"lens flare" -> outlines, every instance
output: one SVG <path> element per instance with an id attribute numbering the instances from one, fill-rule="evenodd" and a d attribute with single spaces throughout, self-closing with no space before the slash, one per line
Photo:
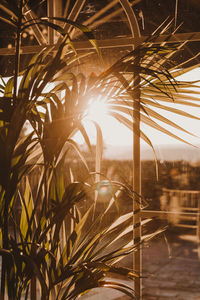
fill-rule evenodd
<path id="1" fill-rule="evenodd" d="M 100 181 L 97 185 L 97 190 L 99 193 L 99 194 L 103 196 L 110 195 L 112 194 L 112 186 L 109 181 L 105 180 Z"/>

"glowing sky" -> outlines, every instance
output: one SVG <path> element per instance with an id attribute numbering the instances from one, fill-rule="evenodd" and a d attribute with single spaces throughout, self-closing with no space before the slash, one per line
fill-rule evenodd
<path id="1" fill-rule="evenodd" d="M 131 131 L 117 121 L 106 113 L 103 108 L 98 106 L 96 110 L 93 111 L 93 117 L 91 109 L 91 117 L 99 123 L 102 129 L 105 144 L 112 145 L 132 145 L 133 136 Z M 191 136 L 174 129 L 169 126 L 163 126 L 181 138 L 186 140 L 190 143 L 195 144 L 200 144 L 200 120 L 196 120 L 187 118 L 182 116 L 177 116 L 176 114 L 157 109 L 157 111 L 167 118 L 171 119 L 171 120 L 190 132 L 194 133 L 198 137 Z M 141 124 L 141 128 L 146 134 L 150 139 L 154 145 L 175 144 L 182 144 L 181 142 L 158 131 L 150 128 L 146 125 Z M 189 81 L 198 80 L 200 77 L 200 70 L 199 68 L 177 79 L 181 80 L 185 80 Z M 195 109 L 187 106 L 179 105 L 172 103 L 171 106 L 177 108 L 184 110 L 189 113 L 198 117 L 200 117 L 200 108 Z M 92 143 L 95 143 L 96 134 L 95 131 L 95 126 L 90 123 L 89 121 L 85 121 L 85 126 L 91 138 Z M 75 139 L 79 142 L 84 142 L 78 134 Z M 163 125 L 161 121 L 159 125 Z"/>

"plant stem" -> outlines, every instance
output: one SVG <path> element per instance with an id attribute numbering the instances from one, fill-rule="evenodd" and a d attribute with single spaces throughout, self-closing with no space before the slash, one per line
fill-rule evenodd
<path id="1" fill-rule="evenodd" d="M 22 17 L 23 0 L 20 0 L 20 2 L 18 8 L 18 17 L 17 28 L 16 45 L 15 62 L 14 77 L 14 81 L 13 102 L 13 106 L 16 107 L 17 101 L 17 93 L 18 75 L 19 73 L 20 55 L 21 31 Z M 9 183 L 10 179 L 8 177 L 7 179 L 7 186 L 5 195 L 4 212 L 4 216 L 3 237 L 3 247 L 4 249 L 8 249 L 8 224 L 8 215 L 9 207 L 11 200 L 12 196 L 9 190 Z M 6 257 L 2 257 L 2 263 L 1 284 L 1 291 L 0 300 L 4 300 L 5 298 L 6 276 L 8 281 L 10 280 L 10 272 L 11 265 L 9 259 L 5 256 Z M 12 297 L 13 292 L 11 290 L 8 294 Z"/>
<path id="2" fill-rule="evenodd" d="M 1 280 L 1 291 L 0 300 L 4 300 L 5 296 L 5 260 L 2 256 L 2 265 Z"/>
<path id="3" fill-rule="evenodd" d="M 4 212 L 4 220 L 2 233 L 3 243 L 3 247 L 4 249 L 8 249 L 8 215 L 9 199 L 9 195 L 8 190 L 7 193 L 5 195 Z M 4 300 L 5 296 L 6 277 L 6 276 L 8 269 L 8 260 L 6 256 L 3 256 L 2 259 L 2 266 L 1 283 L 1 295 L 0 300 Z"/>

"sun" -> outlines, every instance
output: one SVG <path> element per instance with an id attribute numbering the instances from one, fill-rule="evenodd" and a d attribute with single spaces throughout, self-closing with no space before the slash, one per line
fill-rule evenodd
<path id="1" fill-rule="evenodd" d="M 112 116 L 112 113 L 108 99 L 96 96 L 96 98 L 91 98 L 88 102 L 87 108 L 85 110 L 85 116 L 83 119 L 83 124 L 92 144 L 96 142 L 96 127 L 94 123 L 97 123 L 101 130 L 103 138 L 104 143 L 110 145 L 129 144 L 132 139 L 132 135 L 131 131 L 124 126 Z M 80 132 L 77 132 L 76 137 L 75 135 L 74 140 L 80 144 L 84 144 L 84 140 Z"/>
<path id="2" fill-rule="evenodd" d="M 88 107 L 86 113 L 86 117 L 89 121 L 90 120 L 97 122 L 100 126 L 103 123 L 105 123 L 105 121 L 108 117 L 109 114 L 108 109 L 108 105 L 106 101 L 104 99 L 100 98 L 101 99 L 91 99 L 91 101 L 89 101 Z"/>

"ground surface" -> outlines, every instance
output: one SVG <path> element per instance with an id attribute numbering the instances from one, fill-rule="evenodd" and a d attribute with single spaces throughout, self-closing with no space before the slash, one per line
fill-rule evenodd
<path id="1" fill-rule="evenodd" d="M 167 239 L 162 235 L 150 242 L 148 248 L 144 248 L 143 253 L 143 274 L 149 275 L 147 278 L 143 279 L 143 300 L 163 300 L 167 299 L 188 300 L 200 300 L 200 261 L 198 260 L 197 249 L 196 236 L 187 231 L 178 230 L 174 231 L 167 231 L 166 234 Z"/>
<path id="2" fill-rule="evenodd" d="M 197 249 L 196 236 L 187 230 L 174 229 L 172 230 L 167 230 L 165 234 L 161 234 L 143 246 L 143 275 L 146 277 L 142 279 L 143 292 L 143 300 L 200 300 L 200 260 L 198 260 Z M 94 291 L 80 298 L 82 299 L 95 300 L 99 300 L 103 299 L 108 300 L 127 300 L 131 297 L 125 296 L 118 292 L 103 288 L 101 292 Z M 132 264 L 131 258 L 125 264 Z"/>

